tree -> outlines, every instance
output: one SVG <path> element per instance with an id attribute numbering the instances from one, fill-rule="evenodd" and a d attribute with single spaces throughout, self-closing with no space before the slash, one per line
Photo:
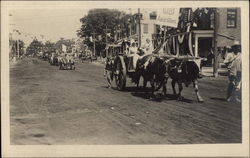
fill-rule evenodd
<path id="1" fill-rule="evenodd" d="M 55 44 L 55 43 L 48 41 L 46 41 L 44 45 L 44 51 L 49 52 L 55 52 L 56 49 Z"/>
<path id="2" fill-rule="evenodd" d="M 106 33 L 104 29 L 108 28 L 111 35 L 108 39 L 108 43 L 109 42 L 113 41 L 114 37 L 114 33 L 117 28 L 119 24 L 122 28 L 126 28 L 128 21 L 128 15 L 123 12 L 117 10 L 111 9 L 91 9 L 85 17 L 81 18 L 80 21 L 82 24 L 81 28 L 77 31 L 77 35 L 80 37 L 84 37 L 86 38 L 85 42 L 92 50 L 93 48 L 93 42 L 88 39 L 88 37 L 92 36 L 92 33 L 96 33 L 95 37 L 96 47 L 96 54 L 99 55 L 101 50 L 105 48 L 105 42 L 106 44 L 105 37 L 105 33 Z M 101 35 L 101 39 L 96 38 Z"/>
<path id="3" fill-rule="evenodd" d="M 19 48 L 19 53 L 20 56 L 24 55 L 24 47 L 25 45 L 23 41 L 22 40 L 18 40 L 17 42 L 17 40 L 9 39 L 10 54 L 10 58 L 13 58 L 13 56 L 17 56 L 17 49 Z M 18 45 L 19 43 L 19 47 L 16 45 Z"/>
<path id="4" fill-rule="evenodd" d="M 42 51 L 44 46 L 42 42 L 37 40 L 38 39 L 34 39 L 27 48 L 27 54 L 31 54 L 35 55 L 39 53 L 41 51 Z"/>

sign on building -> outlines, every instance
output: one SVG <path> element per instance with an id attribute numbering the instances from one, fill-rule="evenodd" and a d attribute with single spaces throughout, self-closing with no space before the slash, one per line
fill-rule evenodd
<path id="1" fill-rule="evenodd" d="M 179 16 L 179 14 L 180 8 L 163 8 L 158 11 L 157 20 L 157 24 L 171 27 L 175 27 L 176 28 L 178 24 Z"/>

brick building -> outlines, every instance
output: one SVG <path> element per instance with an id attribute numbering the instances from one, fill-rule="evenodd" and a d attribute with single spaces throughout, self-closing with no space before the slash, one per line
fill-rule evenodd
<path id="1" fill-rule="evenodd" d="M 207 56 L 214 48 L 214 25 L 215 23 L 214 18 L 214 14 L 215 8 L 199 8 L 195 9 L 192 9 L 193 17 L 196 16 L 196 25 L 192 27 L 192 44 L 193 42 L 192 48 L 195 56 L 207 57 Z M 171 27 L 161 26 L 157 24 L 157 12 L 152 9 L 144 9 L 146 10 L 141 10 L 140 15 L 140 26 L 138 20 L 138 14 L 134 14 L 130 21 L 128 28 L 129 29 L 128 33 L 126 37 L 120 36 L 119 37 L 118 41 L 124 39 L 124 38 L 133 39 L 138 42 L 139 38 L 139 33 L 140 31 L 141 41 L 142 46 L 145 42 L 149 38 L 154 46 L 155 41 L 159 39 L 158 35 L 162 33 L 162 28 L 165 28 L 167 32 Z M 235 39 L 241 42 L 241 27 L 240 8 L 216 8 L 217 13 L 217 20 L 216 22 L 218 27 L 217 46 L 223 48 L 226 46 L 231 46 L 234 42 Z M 183 10 L 180 11 L 183 12 Z"/>
<path id="2" fill-rule="evenodd" d="M 234 40 L 241 42 L 241 12 L 240 8 L 218 8 L 218 15 L 219 19 L 218 26 L 218 47 L 230 46 L 233 44 Z"/>

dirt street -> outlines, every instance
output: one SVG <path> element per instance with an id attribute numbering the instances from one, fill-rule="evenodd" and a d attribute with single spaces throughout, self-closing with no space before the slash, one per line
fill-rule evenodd
<path id="1" fill-rule="evenodd" d="M 226 92 L 227 79 L 224 75 L 217 78 L 205 77 L 199 81 L 200 92 L 206 102 L 202 103 L 197 103 L 193 87 L 184 88 L 183 93 L 185 100 L 179 102 L 173 99 L 171 86 L 168 84 L 168 96 L 164 98 L 158 93 L 155 99 L 150 99 L 148 94 L 142 91 L 142 88 L 136 90 L 135 86 L 128 81 L 127 90 L 123 92 L 113 89 L 106 88 L 107 84 L 103 76 L 103 66 L 91 63 L 76 63 L 76 70 L 68 71 L 59 69 L 58 67 L 49 65 L 47 61 L 43 61 L 35 58 L 26 58 L 10 68 L 10 104 L 11 144 L 55 144 L 59 145 L 64 144 L 159 144 L 183 144 L 224 143 L 240 143 L 242 135 L 241 132 L 241 104 L 228 103 L 224 100 Z"/>

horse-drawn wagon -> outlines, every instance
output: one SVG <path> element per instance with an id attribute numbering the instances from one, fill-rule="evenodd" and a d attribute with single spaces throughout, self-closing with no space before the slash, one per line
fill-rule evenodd
<path id="1" fill-rule="evenodd" d="M 124 41 L 118 44 L 111 44 L 106 47 L 107 51 L 106 57 L 110 58 L 112 61 L 112 74 L 114 77 L 116 85 L 118 90 L 122 90 L 121 91 L 125 89 L 126 85 L 127 78 L 131 78 L 136 84 L 137 81 L 139 76 L 136 71 L 137 67 L 133 67 L 132 59 L 133 57 L 128 54 L 126 49 L 127 47 L 128 42 L 126 41 Z"/>

